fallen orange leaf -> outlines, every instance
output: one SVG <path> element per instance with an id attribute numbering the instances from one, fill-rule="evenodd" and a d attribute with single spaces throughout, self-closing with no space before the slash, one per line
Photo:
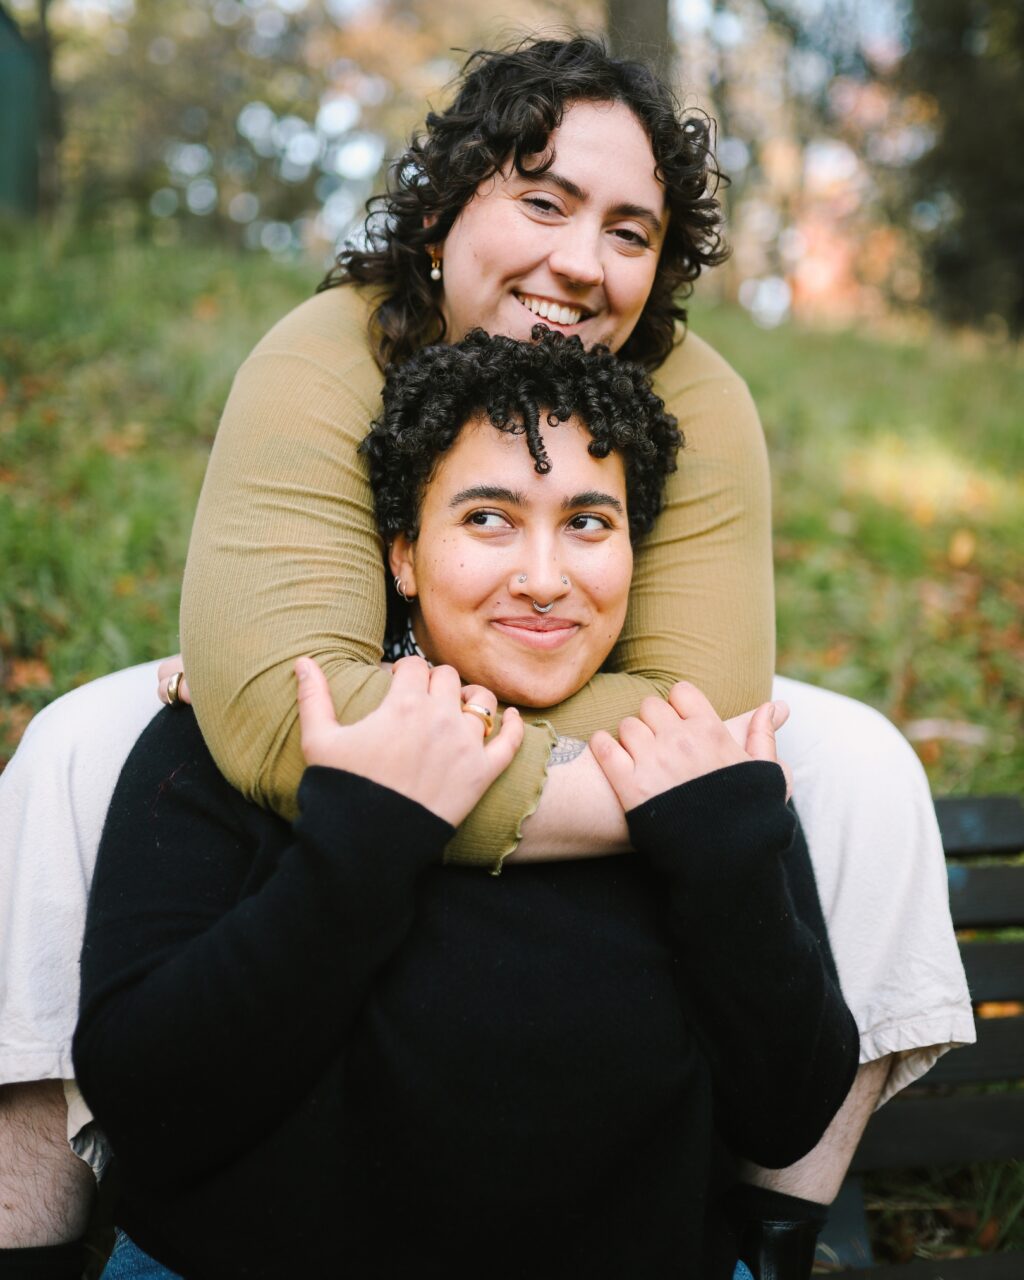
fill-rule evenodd
<path id="1" fill-rule="evenodd" d="M 947 556 L 950 564 L 957 568 L 965 568 L 974 557 L 977 547 L 977 540 L 972 530 L 960 528 L 952 535 L 948 547 Z"/>
<path id="2" fill-rule="evenodd" d="M 53 683 L 52 671 L 43 660 L 35 658 L 15 658 L 10 661 L 9 670 L 5 683 L 8 691 L 16 693 L 23 689 L 51 687 Z"/>
<path id="3" fill-rule="evenodd" d="M 215 319 L 219 316 L 221 309 L 220 302 L 214 295 L 206 294 L 199 297 L 194 304 L 192 312 L 194 318 L 201 321 L 207 321 Z"/>

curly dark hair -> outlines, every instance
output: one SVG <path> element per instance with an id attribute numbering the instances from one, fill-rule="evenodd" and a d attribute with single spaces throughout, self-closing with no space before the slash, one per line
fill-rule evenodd
<path id="1" fill-rule="evenodd" d="M 405 362 L 387 367 L 383 395 L 383 412 L 359 447 L 368 459 L 378 526 L 386 544 L 401 532 L 415 540 L 423 495 L 442 454 L 454 444 L 466 422 L 485 414 L 497 430 L 524 437 L 537 472 L 545 475 L 551 467 L 541 433 L 541 415 L 550 429 L 575 416 L 592 435 L 588 452 L 600 459 L 617 449 L 624 462 L 630 535 L 634 543 L 651 529 L 662 507 L 667 476 L 676 469 L 676 456 L 683 443 L 676 421 L 652 389 L 649 375 L 640 365 L 620 360 L 601 344 L 586 350 L 578 337 L 561 335 L 539 324 L 532 330 L 532 344 L 474 329 L 460 343 L 430 345 Z"/>
<path id="2" fill-rule="evenodd" d="M 723 213 L 715 194 L 722 177 L 711 150 L 712 121 L 701 111 L 683 112 L 670 90 L 647 65 L 612 57 L 600 39 L 580 35 L 564 40 L 528 40 L 503 50 L 473 52 L 464 65 L 456 96 L 446 111 L 428 113 L 425 126 L 390 168 L 387 192 L 370 200 L 361 244 L 347 244 L 317 291 L 350 281 L 377 286 L 382 293 L 370 321 L 371 344 L 379 366 L 406 359 L 422 346 L 446 339 L 439 289 L 430 283 L 427 246 L 443 243 L 459 214 L 481 184 L 510 161 L 524 178 L 544 173 L 553 161 L 547 142 L 569 106 L 579 102 L 621 102 L 632 111 L 648 135 L 670 216 L 653 287 L 637 324 L 619 354 L 654 370 L 665 360 L 674 345 L 676 322 L 687 318 L 678 298 L 688 296 L 702 269 L 720 263 L 727 255 L 720 230 Z"/>

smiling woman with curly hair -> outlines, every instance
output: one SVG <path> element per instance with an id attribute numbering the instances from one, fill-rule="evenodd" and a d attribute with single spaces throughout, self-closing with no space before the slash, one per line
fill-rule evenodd
<path id="1" fill-rule="evenodd" d="M 424 129 L 392 165 L 389 192 L 372 200 L 365 244 L 346 246 L 320 289 L 351 281 L 385 288 L 385 296 L 373 311 L 370 324 L 380 364 L 403 359 L 426 343 L 452 337 L 442 298 L 429 277 L 427 250 L 442 246 L 461 213 L 484 183 L 510 168 L 525 179 L 543 177 L 557 161 L 549 143 L 571 104 L 623 102 L 637 119 L 648 138 L 658 179 L 664 185 L 666 220 L 657 273 L 639 319 L 618 350 L 625 357 L 653 370 L 665 361 L 676 341 L 676 326 L 687 318 L 681 303 L 702 271 L 728 256 L 721 233 L 722 213 L 715 192 L 721 179 L 711 146 L 711 121 L 702 111 L 681 112 L 668 87 L 645 64 L 610 58 L 600 42 L 582 37 L 568 40 L 529 40 L 498 55 L 480 50 L 467 60 L 455 99 L 443 112 L 429 112 Z"/>

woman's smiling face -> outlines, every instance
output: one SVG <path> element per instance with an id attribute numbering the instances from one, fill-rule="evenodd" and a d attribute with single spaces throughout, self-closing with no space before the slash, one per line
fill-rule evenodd
<path id="1" fill-rule="evenodd" d="M 588 347 L 600 342 L 618 351 L 636 325 L 653 285 L 667 220 L 663 186 L 655 175 L 655 162 L 648 137 L 633 112 L 621 102 L 579 102 L 569 106 L 548 144 L 555 158 L 549 170 L 534 177 L 522 177 L 511 165 L 484 182 L 456 219 L 443 245 L 443 307 L 450 341 L 457 341 L 474 327 L 528 341 L 532 326 L 540 321 L 561 332 L 578 334 Z"/>
<path id="2" fill-rule="evenodd" d="M 424 495 L 417 540 L 398 535 L 390 550 L 391 568 L 411 597 L 415 638 L 430 662 L 454 665 L 464 681 L 482 684 L 504 701 L 533 708 L 556 705 L 581 687 L 601 666 L 623 626 L 632 570 L 624 467 L 617 452 L 599 460 L 588 453 L 590 434 L 572 419 L 543 431 L 552 470 L 538 475 L 523 437 L 500 432 L 487 421 L 470 421 L 441 459 Z M 532 603 L 554 606 L 542 614 Z"/>

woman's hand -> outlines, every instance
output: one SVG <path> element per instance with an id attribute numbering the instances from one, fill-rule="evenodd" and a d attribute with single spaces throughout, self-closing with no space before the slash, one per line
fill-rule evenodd
<path id="1" fill-rule="evenodd" d="M 187 680 L 184 675 L 182 657 L 180 653 L 161 660 L 157 670 L 158 682 L 157 692 L 159 700 L 168 705 L 175 705 L 180 702 L 191 706 L 191 699 Z M 176 694 L 173 704 L 168 695 L 168 685 L 172 678 L 179 673 L 180 677 L 176 686 Z"/>
<path id="2" fill-rule="evenodd" d="M 523 739 L 523 722 L 514 707 L 504 713 L 500 731 L 488 742 L 482 716 L 462 711 L 467 702 L 496 713 L 495 695 L 479 686 L 462 687 L 458 673 L 450 666 L 431 667 L 420 657 L 404 657 L 394 664 L 391 687 L 380 706 L 359 722 L 349 725 L 338 724 L 326 679 L 315 661 L 303 657 L 296 662 L 302 751 L 307 763 L 342 769 L 373 780 L 410 798 L 457 827 L 492 783 L 511 762 Z"/>
<path id="3" fill-rule="evenodd" d="M 775 731 L 789 714 L 785 704 L 765 703 L 750 715 L 743 747 L 734 738 L 727 724 L 721 720 L 706 697 L 693 685 L 683 681 L 672 688 L 667 701 L 654 697 L 643 700 L 638 717 L 629 717 L 620 724 L 618 744 L 606 731 L 594 734 L 590 741 L 591 750 L 626 812 L 668 790 L 716 770 L 752 760 L 777 762 Z M 787 770 L 782 766 L 787 778 L 787 799 L 791 788 Z"/>

